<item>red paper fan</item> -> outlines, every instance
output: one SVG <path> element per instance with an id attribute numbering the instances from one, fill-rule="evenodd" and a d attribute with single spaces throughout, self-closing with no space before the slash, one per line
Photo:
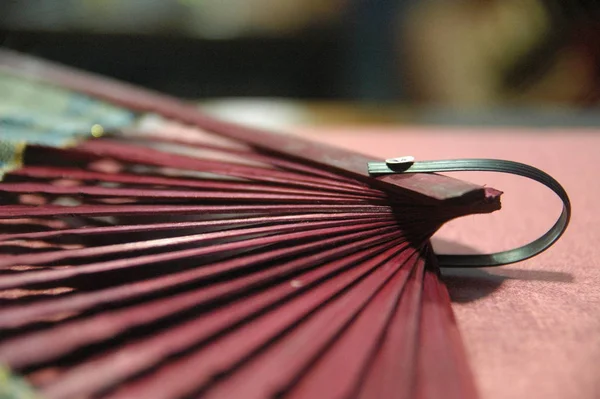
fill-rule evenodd
<path id="1" fill-rule="evenodd" d="M 122 398 L 236 397 L 360 398 L 471 398 L 477 396 L 444 285 L 439 280 L 437 261 L 428 239 L 445 222 L 459 216 L 498 210 L 500 192 L 440 175 L 417 173 L 370 176 L 363 156 L 284 135 L 273 134 L 210 119 L 191 106 L 160 95 L 4 51 L 0 55 L 0 86 L 8 95 L 2 99 L 1 162 L 5 177 L 0 185 L 0 362 L 21 376 L 45 398 L 117 397 Z"/>

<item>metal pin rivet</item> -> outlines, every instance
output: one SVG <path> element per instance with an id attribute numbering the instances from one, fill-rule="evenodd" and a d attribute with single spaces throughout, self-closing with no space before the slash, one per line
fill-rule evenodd
<path id="1" fill-rule="evenodd" d="M 415 158 L 412 156 L 401 156 L 403 157 L 398 157 L 394 158 L 386 159 L 386 164 L 391 165 L 411 164 L 415 162 Z"/>

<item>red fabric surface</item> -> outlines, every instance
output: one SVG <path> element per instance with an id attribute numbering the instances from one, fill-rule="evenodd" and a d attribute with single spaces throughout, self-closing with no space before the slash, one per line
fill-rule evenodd
<path id="1" fill-rule="evenodd" d="M 599 172 L 600 130 L 584 129 L 551 129 L 367 128 L 298 128 L 295 132 L 320 141 L 363 152 L 380 160 L 394 156 L 413 155 L 417 160 L 463 158 L 501 158 L 528 163 L 550 173 L 565 187 L 572 201 L 573 217 L 566 234 L 546 252 L 530 260 L 499 268 L 444 271 L 445 279 L 452 297 L 457 318 L 480 393 L 483 399 L 517 398 L 600 398 L 600 212 L 597 200 L 600 194 Z M 502 210 L 491 215 L 469 216 L 445 226 L 436 236 L 435 243 L 438 252 L 484 252 L 508 249 L 532 240 L 549 228 L 560 212 L 560 200 L 548 189 L 532 181 L 515 176 L 487 173 L 459 173 L 460 178 L 491 186 L 504 191 Z"/>

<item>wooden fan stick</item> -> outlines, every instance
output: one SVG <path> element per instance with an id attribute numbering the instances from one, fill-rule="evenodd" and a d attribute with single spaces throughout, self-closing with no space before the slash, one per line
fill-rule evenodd
<path id="1" fill-rule="evenodd" d="M 301 163 L 283 159 L 280 157 L 270 154 L 253 151 L 219 147 L 202 142 L 197 140 L 193 140 L 189 137 L 165 137 L 148 133 L 136 133 L 135 140 L 145 139 L 149 139 L 155 142 L 172 143 L 183 145 L 194 148 L 215 150 L 242 158 L 260 162 L 283 169 L 322 177 L 339 181 L 344 181 L 355 185 L 358 183 L 356 180 L 334 173 L 326 171 L 320 168 L 314 167 Z M 363 187 L 368 188 L 368 184 L 362 183 Z M 379 194 L 376 190 L 372 194 Z"/>
<path id="2" fill-rule="evenodd" d="M 336 171 L 364 182 L 374 183 L 367 173 L 366 166 L 370 159 L 358 154 L 312 142 L 296 137 L 271 133 L 256 129 L 216 120 L 201 113 L 194 107 L 173 98 L 97 76 L 3 50 L 0 54 L 0 68 L 6 68 L 11 73 L 55 84 L 137 110 L 157 113 L 251 145 L 264 151 L 283 155 L 287 159 L 300 160 L 304 163 L 326 170 Z M 447 177 L 430 174 L 415 174 L 401 177 L 385 176 L 377 179 L 381 186 L 401 196 L 411 195 L 426 203 L 434 203 L 446 200 L 452 200 L 470 204 L 474 199 L 479 201 L 486 200 L 490 210 L 498 209 L 499 192 Z M 398 191 L 394 186 L 401 187 Z"/>
<path id="3" fill-rule="evenodd" d="M 42 205 L 34 207 L 25 205 L 10 205 L 0 206 L 0 218 L 18 218 L 42 216 L 59 216 L 82 215 L 88 216 L 139 215 L 167 214 L 174 215 L 204 215 L 217 214 L 222 215 L 257 214 L 280 215 L 305 213 L 303 214 L 318 213 L 344 213 L 348 212 L 367 213 L 379 212 L 384 213 L 392 213 L 393 211 L 390 206 L 367 205 L 301 205 L 297 204 L 291 205 L 231 205 L 225 206 L 217 205 L 104 205 L 93 205 L 62 206 L 54 205 Z"/>

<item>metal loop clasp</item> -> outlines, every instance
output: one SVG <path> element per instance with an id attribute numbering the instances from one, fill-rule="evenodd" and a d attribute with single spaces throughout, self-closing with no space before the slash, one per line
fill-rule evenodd
<path id="1" fill-rule="evenodd" d="M 538 169 L 522 163 L 504 160 L 486 159 L 466 159 L 423 161 L 415 162 L 413 157 L 400 157 L 386 160 L 386 162 L 368 162 L 368 172 L 372 175 L 411 173 L 455 172 L 460 171 L 481 171 L 507 173 L 522 176 L 536 181 L 543 184 L 556 193 L 563 203 L 562 211 L 558 219 L 550 229 L 540 237 L 530 243 L 514 249 L 490 254 L 470 255 L 449 255 L 441 254 L 437 255 L 438 260 L 441 267 L 472 267 L 499 266 L 517 262 L 533 257 L 547 249 L 559 239 L 567 228 L 571 214 L 571 206 L 569 198 L 565 190 L 553 177 Z"/>

